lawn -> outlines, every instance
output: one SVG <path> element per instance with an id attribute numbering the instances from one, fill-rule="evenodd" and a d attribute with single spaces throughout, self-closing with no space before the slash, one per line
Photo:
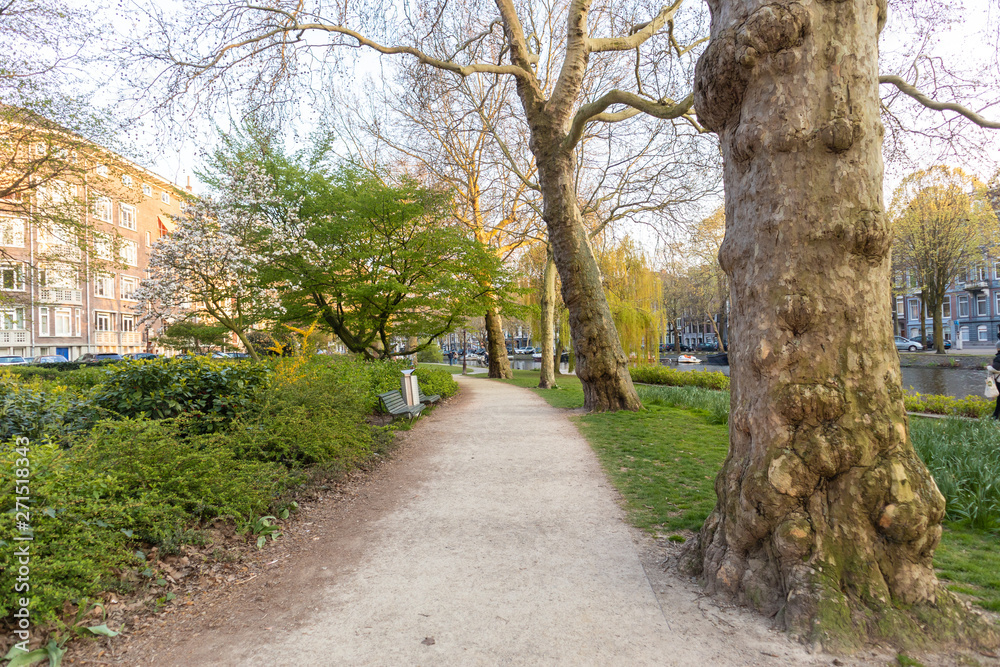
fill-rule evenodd
<path id="1" fill-rule="evenodd" d="M 728 403 L 728 393 L 689 387 L 641 387 L 636 387 L 647 409 L 638 413 L 625 412 L 590 414 L 573 417 L 594 449 L 610 479 L 623 496 L 631 523 L 654 534 L 667 534 L 685 530 L 696 531 L 715 505 L 714 479 L 727 453 L 728 433 L 723 405 Z M 967 596 L 986 609 L 1000 612 L 1000 536 L 993 530 L 971 528 L 957 522 L 947 522 L 935 559 L 935 568 L 951 590 Z M 577 376 L 557 376 L 558 389 L 537 390 L 538 371 L 514 371 L 515 378 L 503 382 L 532 389 L 554 407 L 573 409 L 583 407 L 583 389 Z M 926 433 L 943 437 L 951 431 L 964 442 L 981 441 L 983 434 L 957 433 L 956 429 L 981 430 L 982 426 L 937 423 L 925 424 L 914 418 L 912 425 L 917 446 L 929 456 Z M 932 460 L 932 470 L 944 465 Z"/>

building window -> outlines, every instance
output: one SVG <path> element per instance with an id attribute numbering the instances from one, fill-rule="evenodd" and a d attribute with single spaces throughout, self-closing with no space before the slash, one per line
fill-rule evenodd
<path id="1" fill-rule="evenodd" d="M 110 199 L 102 196 L 103 197 L 98 197 L 94 205 L 94 215 L 96 219 L 103 222 L 112 223 L 112 203 Z"/>
<path id="2" fill-rule="evenodd" d="M 109 260 L 113 259 L 112 246 L 112 240 L 108 235 L 97 232 L 95 235 L 94 241 L 95 251 L 99 259 L 105 260 Z"/>
<path id="3" fill-rule="evenodd" d="M 41 337 L 50 336 L 49 321 L 49 309 L 46 307 L 39 307 L 39 330 L 38 335 Z"/>
<path id="4" fill-rule="evenodd" d="M 71 309 L 67 308 L 56 308 L 54 311 L 55 336 L 72 336 L 72 316 Z"/>
<path id="5" fill-rule="evenodd" d="M 129 300 L 135 300 L 134 293 L 138 287 L 139 282 L 137 278 L 123 275 L 121 278 L 121 283 L 122 299 Z"/>
<path id="6" fill-rule="evenodd" d="M 122 326 L 121 331 L 126 332 L 131 332 L 135 331 L 134 322 L 134 315 L 127 315 L 123 314 L 121 317 L 122 321 Z"/>
<path id="7" fill-rule="evenodd" d="M 103 177 L 107 177 L 109 172 L 107 165 L 100 164 L 96 166 L 95 171 L 97 175 Z"/>
<path id="8" fill-rule="evenodd" d="M 16 218 L 4 218 L 0 220 L 0 245 L 11 247 L 24 247 L 25 235 L 25 228 L 23 220 Z"/>
<path id="9" fill-rule="evenodd" d="M 967 326 L 962 326 L 960 329 L 961 340 L 967 343 L 970 339 L 969 330 Z"/>
<path id="10" fill-rule="evenodd" d="M 100 274 L 94 278 L 94 290 L 95 296 L 107 298 L 114 298 L 114 278 L 112 275 Z"/>
<path id="11" fill-rule="evenodd" d="M 910 299 L 909 302 L 909 320 L 919 320 L 920 316 L 920 301 L 916 299 Z"/>
<path id="12" fill-rule="evenodd" d="M 951 319 L 951 298 L 947 295 L 942 302 L 942 315 L 943 319 Z"/>
<path id="13" fill-rule="evenodd" d="M 896 311 L 897 317 L 905 317 L 905 312 L 904 299 L 901 297 L 896 297 Z"/>
<path id="14" fill-rule="evenodd" d="M 988 307 L 987 296 L 983 293 L 979 293 L 976 297 L 976 308 L 977 316 L 984 316 L 988 315 Z"/>
<path id="15" fill-rule="evenodd" d="M 985 263 L 977 266 L 978 274 L 978 281 L 989 281 L 988 268 Z"/>
<path id="16" fill-rule="evenodd" d="M 80 308 L 75 308 L 76 332 L 76 336 L 83 336 L 82 319 L 82 314 Z"/>
<path id="17" fill-rule="evenodd" d="M 111 331 L 112 314 L 108 312 L 95 311 L 95 331 Z"/>
<path id="18" fill-rule="evenodd" d="M 0 327 L 4 330 L 19 330 L 24 329 L 24 308 L 12 308 L 1 310 Z"/>
<path id="19" fill-rule="evenodd" d="M 120 256 L 125 263 L 130 266 L 138 266 L 137 255 L 137 243 L 129 240 L 123 240 L 120 251 Z"/>
<path id="20" fill-rule="evenodd" d="M 151 185 L 144 183 L 142 186 L 142 193 L 146 196 L 151 197 L 153 194 L 153 190 Z"/>
<path id="21" fill-rule="evenodd" d="M 969 317 L 969 297 L 965 295 L 959 295 L 958 298 L 958 312 L 959 318 L 965 318 Z M 963 340 L 968 340 L 967 338 Z"/>
<path id="22" fill-rule="evenodd" d="M 136 210 L 134 206 L 122 203 L 120 206 L 120 215 L 119 226 L 135 231 L 136 229 Z"/>
<path id="23" fill-rule="evenodd" d="M 170 195 L 168 192 L 165 191 L 161 193 L 161 202 L 165 204 L 170 204 L 171 200 Z"/>
<path id="24" fill-rule="evenodd" d="M 7 291 L 24 291 L 24 283 L 22 266 L 14 265 L 0 265 L 0 289 Z"/>
<path id="25" fill-rule="evenodd" d="M 988 341 L 987 325 L 979 325 L 977 328 L 978 341 Z"/>
<path id="26" fill-rule="evenodd" d="M 61 289 L 79 289 L 79 276 L 75 267 L 71 265 L 63 264 L 54 264 L 46 266 L 44 264 L 39 271 L 39 285 L 46 288 Z"/>
<path id="27" fill-rule="evenodd" d="M 123 173 L 122 178 L 123 185 L 127 187 L 131 187 L 133 183 L 132 175 L 124 174 Z"/>
<path id="28" fill-rule="evenodd" d="M 916 339 L 919 335 L 920 331 L 919 329 L 914 327 L 915 328 L 911 328 L 910 333 L 910 339 Z"/>
<path id="29" fill-rule="evenodd" d="M 145 234 L 145 243 L 146 247 L 151 247 L 151 235 L 150 231 L 146 231 Z"/>

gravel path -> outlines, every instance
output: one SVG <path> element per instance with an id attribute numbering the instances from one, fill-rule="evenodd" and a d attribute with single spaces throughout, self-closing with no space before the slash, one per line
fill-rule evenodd
<path id="1" fill-rule="evenodd" d="M 744 611 L 721 607 L 699 595 L 697 586 L 658 567 L 664 551 L 625 524 L 617 499 L 588 444 L 562 411 L 550 407 L 532 392 L 484 379 L 458 378 L 463 387 L 459 398 L 418 422 L 405 439 L 414 456 L 403 456 L 374 498 L 395 495 L 378 510 L 356 516 L 349 513 L 314 532 L 316 549 L 289 562 L 283 581 L 262 584 L 255 609 L 229 612 L 224 605 L 214 604 L 212 625 L 194 632 L 175 619 L 130 652 L 131 664 L 182 665 L 697 665 L 802 665 L 867 664 L 811 653 L 768 628 L 766 621 Z"/>

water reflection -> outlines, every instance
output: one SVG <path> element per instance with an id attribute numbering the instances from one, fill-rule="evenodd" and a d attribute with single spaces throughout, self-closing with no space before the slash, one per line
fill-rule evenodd
<path id="1" fill-rule="evenodd" d="M 981 395 L 986 371 L 974 369 L 936 368 L 911 368 L 903 367 L 902 372 L 903 387 L 909 392 L 952 396 L 960 398 L 971 395 Z M 681 371 L 697 372 L 714 371 L 729 375 L 730 367 L 705 364 L 666 364 Z M 519 360 L 511 360 L 512 367 L 517 370 L 540 370 L 541 361 Z M 560 365 L 562 373 L 568 373 L 568 364 L 564 363 Z M 482 363 L 470 361 L 469 366 L 481 367 Z"/>

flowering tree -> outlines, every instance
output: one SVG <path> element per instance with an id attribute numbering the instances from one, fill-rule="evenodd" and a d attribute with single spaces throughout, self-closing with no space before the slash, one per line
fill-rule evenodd
<path id="1" fill-rule="evenodd" d="M 483 311 L 489 295 L 489 286 L 506 287 L 496 254 L 470 236 L 450 214 L 452 207 L 448 193 L 421 187 L 409 179 L 393 184 L 368 171 L 345 167 L 331 169 L 305 156 L 287 157 L 261 131 L 251 130 L 226 137 L 203 178 L 229 198 L 233 217 L 253 221 L 252 237 L 243 246 L 255 248 L 262 282 L 281 293 L 285 321 L 319 321 L 350 350 L 371 359 L 416 353 L 466 319 Z M 393 350 L 393 342 L 400 339 L 410 341 L 404 349 Z"/>
<path id="2" fill-rule="evenodd" d="M 254 249 L 257 220 L 234 207 L 232 200 L 206 198 L 190 204 L 171 235 L 158 241 L 149 262 L 149 277 L 142 282 L 136 294 L 139 303 L 137 308 L 148 319 L 208 316 L 236 335 L 254 360 L 260 359 L 247 333 L 254 325 L 276 316 L 278 306 L 276 292 L 259 281 L 259 268 L 265 258 Z"/>

